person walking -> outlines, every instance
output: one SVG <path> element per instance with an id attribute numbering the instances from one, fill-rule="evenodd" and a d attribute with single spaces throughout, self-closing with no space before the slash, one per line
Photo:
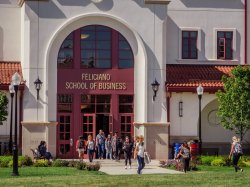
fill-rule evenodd
<path id="1" fill-rule="evenodd" d="M 120 161 L 120 159 L 122 151 L 123 141 L 122 143 L 122 138 L 118 137 L 117 138 L 116 153 L 116 161 Z"/>
<path id="2" fill-rule="evenodd" d="M 93 160 L 94 153 L 95 149 L 94 151 L 95 147 L 95 143 L 93 139 L 92 135 L 88 135 L 88 140 L 86 144 L 88 157 L 89 157 L 89 162 L 92 162 Z"/>
<path id="3" fill-rule="evenodd" d="M 129 138 L 127 135 L 125 138 L 125 142 L 123 144 L 123 148 L 125 160 L 125 169 L 127 169 L 127 164 L 129 160 L 129 169 L 131 169 L 131 159 L 133 147 L 133 143 L 132 142 L 131 143 Z"/>
<path id="4" fill-rule="evenodd" d="M 240 158 L 243 154 L 242 149 L 242 147 L 240 143 L 240 139 L 235 136 L 233 136 L 232 139 L 233 142 L 232 143 L 230 152 L 229 157 L 230 160 L 232 155 L 233 157 L 233 165 L 235 169 L 235 172 L 238 172 L 239 169 L 242 173 L 243 171 L 243 169 L 238 166 L 238 162 Z"/>
<path id="5" fill-rule="evenodd" d="M 98 150 L 98 158 L 100 159 L 104 159 L 105 143 L 105 137 L 104 133 L 100 128 L 99 133 L 96 137 L 96 146 Z"/>
<path id="6" fill-rule="evenodd" d="M 112 143 L 111 136 L 110 133 L 106 139 L 105 144 L 106 155 L 106 159 L 108 159 L 108 157 L 111 161 L 112 159 Z"/>
<path id="7" fill-rule="evenodd" d="M 190 152 L 190 148 L 187 143 L 186 140 L 181 147 L 180 150 L 179 155 L 181 156 L 183 163 L 183 169 L 185 173 L 189 170 L 190 156 L 191 158 Z"/>
<path id="8" fill-rule="evenodd" d="M 145 167 L 144 157 L 145 147 L 144 142 L 144 138 L 141 134 L 141 136 L 139 136 L 139 143 L 137 145 L 135 150 L 136 152 L 138 163 L 138 168 L 137 173 L 140 174 L 141 174 L 142 169 Z"/>
<path id="9" fill-rule="evenodd" d="M 117 157 L 116 150 L 117 152 L 117 132 L 115 132 L 112 138 L 111 145 L 112 143 L 112 151 L 113 159 L 116 159 Z"/>
<path id="10" fill-rule="evenodd" d="M 83 136 L 79 136 L 78 140 L 76 142 L 76 151 L 78 152 L 78 156 L 80 160 L 83 160 L 84 158 L 84 148 L 85 144 Z"/>

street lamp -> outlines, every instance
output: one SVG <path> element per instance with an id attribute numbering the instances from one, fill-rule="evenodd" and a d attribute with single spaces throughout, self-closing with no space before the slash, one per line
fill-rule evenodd
<path id="1" fill-rule="evenodd" d="M 21 80 L 21 79 L 20 75 L 16 72 L 12 77 L 12 84 L 14 85 L 15 97 L 15 122 L 14 135 L 13 152 L 13 171 L 12 176 L 17 176 L 19 175 L 18 170 L 18 154 L 17 137 L 17 100 L 18 88 L 20 84 Z"/>
<path id="2" fill-rule="evenodd" d="M 12 127 L 12 119 L 13 113 L 12 115 L 13 109 L 13 97 L 15 92 L 13 84 L 11 83 L 9 86 L 9 90 L 11 98 L 11 106 L 10 121 L 10 127 L 9 142 L 9 153 L 13 154 L 12 153 L 13 144 L 12 137 L 12 130 L 13 132 Z"/>
<path id="3" fill-rule="evenodd" d="M 204 89 L 200 84 L 197 88 L 197 93 L 199 100 L 199 153 L 201 156 L 202 152 L 202 145 L 201 130 L 201 101 Z"/>

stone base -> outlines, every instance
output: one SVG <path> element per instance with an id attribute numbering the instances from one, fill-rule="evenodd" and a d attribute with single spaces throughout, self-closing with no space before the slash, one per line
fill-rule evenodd
<path id="1" fill-rule="evenodd" d="M 52 156 L 55 157 L 56 155 L 56 128 L 57 122 L 21 122 L 22 126 L 23 126 L 22 131 L 22 155 L 27 155 L 33 157 L 32 153 L 30 149 L 34 149 L 37 148 L 41 141 L 46 141 L 47 145 L 47 151 L 51 152 Z"/>
<path id="2" fill-rule="evenodd" d="M 144 144 L 145 142 L 146 151 L 149 152 L 150 155 L 152 159 L 155 159 L 164 160 L 168 158 L 169 134 L 169 125 L 166 123 L 135 123 L 135 136 L 143 135 L 144 137 Z"/>

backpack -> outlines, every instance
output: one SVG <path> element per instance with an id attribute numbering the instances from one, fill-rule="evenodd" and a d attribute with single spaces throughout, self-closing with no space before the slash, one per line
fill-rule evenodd
<path id="1" fill-rule="evenodd" d="M 84 148 L 84 140 L 79 140 L 78 145 L 79 150 L 80 149 Z"/>
<path id="2" fill-rule="evenodd" d="M 234 146 L 234 153 L 235 153 L 241 156 L 242 155 L 243 155 L 242 147 L 240 143 L 236 143 Z"/>

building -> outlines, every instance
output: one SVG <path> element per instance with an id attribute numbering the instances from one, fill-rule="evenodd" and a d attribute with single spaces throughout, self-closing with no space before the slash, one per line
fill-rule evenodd
<path id="1" fill-rule="evenodd" d="M 60 158 L 73 158 L 78 156 L 75 150 L 75 142 L 79 135 L 97 134 L 99 129 L 103 129 L 105 133 L 116 132 L 122 137 L 127 136 L 144 135 L 146 147 L 153 157 L 161 159 L 168 157 L 170 144 L 181 141 L 198 138 L 198 100 L 195 88 L 201 83 L 205 88 L 202 100 L 202 133 L 204 148 L 208 151 L 223 153 L 225 145 L 228 145 L 232 134 L 219 127 L 214 117 L 217 107 L 217 102 L 214 93 L 223 86 L 220 81 L 221 75 L 230 72 L 233 66 L 247 63 L 247 47 L 246 42 L 247 18 L 246 1 L 223 0 L 219 1 L 203 0 L 202 2 L 182 0 L 77 0 L 73 1 L 63 0 L 42 0 L 38 1 L 20 0 L 8 0 L 0 3 L 0 61 L 6 65 L 8 61 L 20 61 L 20 71 L 23 76 L 24 91 L 20 91 L 19 132 L 19 146 L 22 150 L 22 154 L 31 154 L 30 148 L 35 148 L 41 140 L 46 140 L 50 152 Z M 3 139 L 9 136 L 9 119 L 0 126 Z M 38 93 L 34 86 L 34 82 L 38 77 L 44 83 Z M 156 81 L 160 84 L 155 97 L 151 84 Z M 10 80 L 11 74 L 6 76 Z"/>

